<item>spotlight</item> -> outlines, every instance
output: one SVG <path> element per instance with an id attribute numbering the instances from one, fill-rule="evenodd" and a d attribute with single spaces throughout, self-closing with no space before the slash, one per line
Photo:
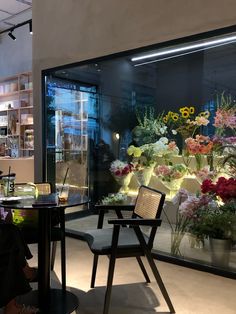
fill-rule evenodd
<path id="1" fill-rule="evenodd" d="M 30 21 L 29 24 L 29 31 L 31 35 L 33 34 L 32 27 L 32 21 Z"/>
<path id="2" fill-rule="evenodd" d="M 12 32 L 11 30 L 8 34 L 8 35 L 12 40 L 16 40 L 16 38 L 12 33 Z"/>

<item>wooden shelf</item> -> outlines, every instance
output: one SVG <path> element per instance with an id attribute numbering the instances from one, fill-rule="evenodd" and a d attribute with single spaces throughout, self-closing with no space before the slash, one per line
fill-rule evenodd
<path id="1" fill-rule="evenodd" d="M 32 95 L 33 91 L 32 86 L 32 72 L 23 72 L 25 73 L 20 73 L 14 76 L 6 77 L 0 79 L 0 102 L 5 108 L 0 110 L 1 115 L 7 119 L 7 124 L 0 127 L 8 128 L 6 130 L 7 134 L 0 137 L 3 143 L 10 148 L 14 147 L 19 150 L 19 157 L 24 157 L 28 150 L 32 156 L 33 148 L 25 148 L 27 144 L 25 130 L 33 128 L 33 123 L 20 123 L 27 120 L 26 114 L 30 114 L 32 122 L 32 111 L 33 107 L 32 100 Z M 21 120 L 21 115 L 23 116 L 25 113 L 25 120 Z M 7 107 L 11 104 L 11 108 Z M 16 87 L 19 90 L 15 91 Z M 22 103 L 23 107 L 20 107 Z M 18 108 L 14 108 L 15 105 Z"/>
<path id="2" fill-rule="evenodd" d="M 5 97 L 14 96 L 18 96 L 19 95 L 19 91 L 15 91 L 13 92 L 12 92 L 0 94 L 0 97 Z"/>
<path id="3" fill-rule="evenodd" d="M 21 93 L 29 93 L 33 92 L 33 89 L 22 89 L 18 91 Z"/>

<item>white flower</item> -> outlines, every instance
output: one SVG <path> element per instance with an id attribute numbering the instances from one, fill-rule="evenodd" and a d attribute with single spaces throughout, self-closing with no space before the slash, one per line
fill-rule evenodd
<path id="1" fill-rule="evenodd" d="M 173 135 L 176 135 L 177 133 L 177 131 L 173 129 L 172 132 Z"/>
<path id="2" fill-rule="evenodd" d="M 164 137 L 162 137 L 158 140 L 164 144 L 168 144 L 168 138 Z"/>

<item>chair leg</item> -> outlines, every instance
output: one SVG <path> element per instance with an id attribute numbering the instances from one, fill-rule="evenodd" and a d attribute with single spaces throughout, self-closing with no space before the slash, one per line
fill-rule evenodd
<path id="1" fill-rule="evenodd" d="M 137 260 L 141 270 L 144 276 L 147 283 L 150 283 L 150 279 L 147 273 L 142 261 L 140 257 L 136 257 Z"/>
<path id="2" fill-rule="evenodd" d="M 117 253 L 117 247 L 120 229 L 120 226 L 118 225 L 114 225 L 113 229 L 112 242 L 112 247 L 110 256 L 108 273 L 107 284 L 107 289 L 106 289 L 104 305 L 103 314 L 108 314 L 109 310 L 110 302 L 112 287 L 114 273 L 116 257 Z"/>
<path id="3" fill-rule="evenodd" d="M 141 246 L 144 252 L 152 271 L 155 278 L 163 296 L 167 304 L 170 311 L 170 313 L 175 313 L 175 310 L 169 296 L 161 277 L 159 272 L 154 261 L 152 257 L 151 252 L 148 247 L 145 241 L 141 231 L 140 228 L 136 227 L 134 229 L 137 236 L 139 240 Z"/>
<path id="4" fill-rule="evenodd" d="M 65 238 L 62 238 L 61 243 L 61 274 L 62 286 L 62 290 L 65 291 L 66 289 L 66 260 L 65 243 Z"/>
<path id="5" fill-rule="evenodd" d="M 97 271 L 98 258 L 99 256 L 95 254 L 94 253 L 93 264 L 92 275 L 91 279 L 91 283 L 90 287 L 93 288 L 95 287 L 96 271 Z"/>
<path id="6" fill-rule="evenodd" d="M 110 302 L 112 287 L 114 273 L 116 257 L 115 255 L 111 255 L 109 261 L 109 266 L 107 282 L 107 289 L 106 289 L 104 305 L 103 314 L 108 314 L 109 310 Z"/>
<path id="7" fill-rule="evenodd" d="M 57 243 L 58 242 L 54 241 L 52 246 L 51 259 L 51 271 L 52 271 L 54 270 L 54 266 L 55 262 L 56 252 Z"/>
<path id="8" fill-rule="evenodd" d="M 166 302 L 170 311 L 170 313 L 175 313 L 175 310 L 169 296 L 164 284 L 161 277 L 159 272 L 152 257 L 150 251 L 148 254 L 146 251 L 146 256 L 153 273 L 159 287 Z"/>

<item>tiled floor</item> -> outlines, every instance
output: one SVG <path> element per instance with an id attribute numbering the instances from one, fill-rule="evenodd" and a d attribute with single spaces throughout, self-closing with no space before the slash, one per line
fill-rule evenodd
<path id="1" fill-rule="evenodd" d="M 157 261 L 157 265 L 175 308 L 178 314 L 236 314 L 236 300 L 235 296 L 236 288 L 236 281 L 207 273 L 186 268 L 167 263 Z M 168 309 L 158 288 L 151 275 L 152 283 L 148 285 L 144 283 L 143 277 L 135 259 L 122 259 L 117 261 L 111 303 L 110 314 L 135 314 L 168 313 Z M 92 255 L 89 250 L 86 243 L 76 239 L 67 238 L 67 283 L 68 289 L 77 295 L 80 303 L 79 307 L 75 313 L 82 314 L 102 314 L 103 303 L 104 299 L 108 261 L 107 257 L 101 257 L 99 264 L 96 284 L 98 288 L 90 289 L 90 281 L 92 261 Z M 52 286 L 59 286 L 60 270 L 60 251 L 58 248 L 55 268 L 55 272 L 53 275 Z M 30 262 L 33 266 L 36 262 L 36 246 L 31 246 L 35 258 Z"/>

